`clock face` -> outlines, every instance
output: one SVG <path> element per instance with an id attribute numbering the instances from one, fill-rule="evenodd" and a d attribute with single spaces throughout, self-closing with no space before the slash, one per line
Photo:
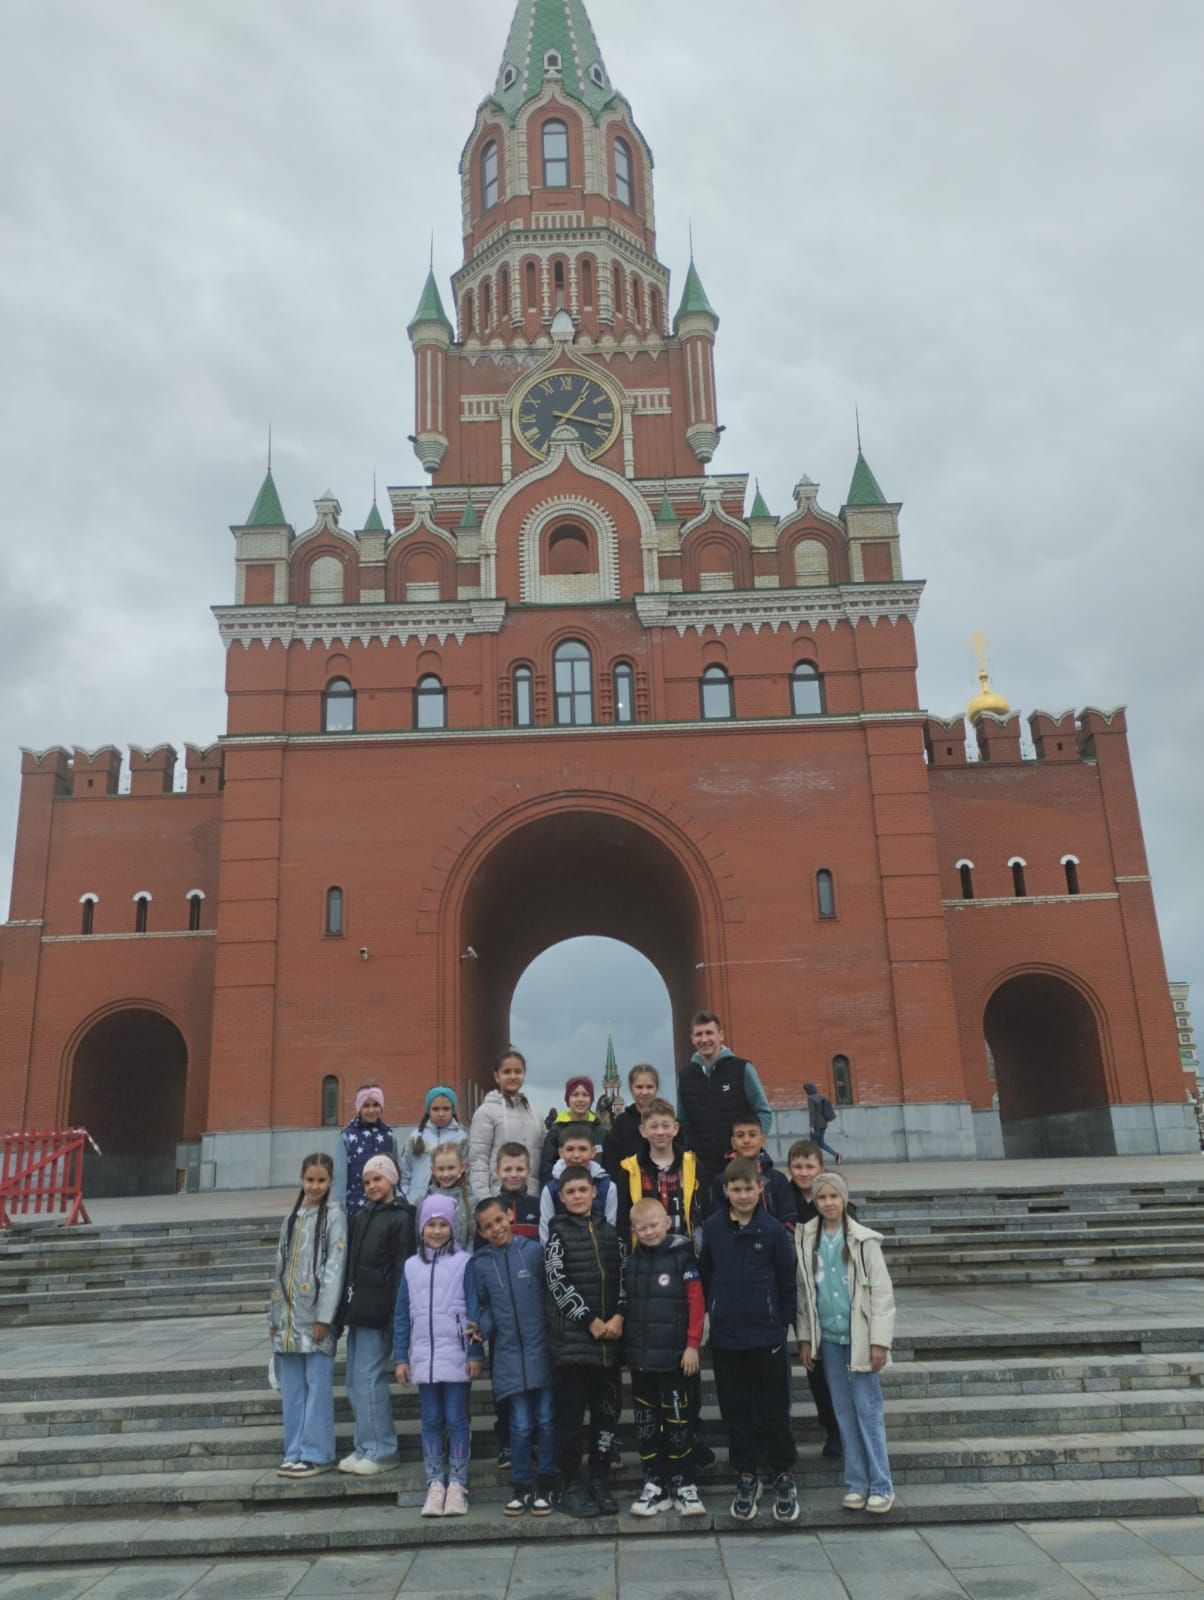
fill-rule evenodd
<path id="1" fill-rule="evenodd" d="M 621 407 L 614 393 L 598 380 L 580 372 L 559 371 L 530 380 L 520 391 L 513 405 L 513 425 L 516 435 L 530 454 L 541 458 L 547 456 L 551 435 L 558 426 L 567 425 L 575 430 L 588 456 L 598 458 L 614 443 L 621 425 Z"/>

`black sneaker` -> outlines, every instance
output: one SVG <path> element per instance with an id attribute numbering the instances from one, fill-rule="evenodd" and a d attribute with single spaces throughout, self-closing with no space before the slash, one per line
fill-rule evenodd
<path id="1" fill-rule="evenodd" d="M 843 1457 L 843 1447 L 841 1437 L 838 1430 L 834 1429 L 828 1433 L 822 1451 L 824 1457 L 839 1459 Z"/>
<path id="2" fill-rule="evenodd" d="M 781 1523 L 793 1523 L 799 1519 L 800 1511 L 796 1487 L 793 1477 L 790 1473 L 780 1473 L 774 1480 L 775 1499 L 772 1513 L 775 1521 Z"/>
<path id="3" fill-rule="evenodd" d="M 499 1445 L 496 1460 L 496 1466 L 501 1470 L 507 1469 L 511 1466 L 512 1456 L 510 1446 L 504 1443 Z"/>
<path id="4" fill-rule="evenodd" d="M 518 1517 L 524 1514 L 530 1506 L 530 1492 L 518 1485 L 513 1485 L 512 1495 L 503 1508 L 503 1514 L 508 1517 Z"/>
<path id="5" fill-rule="evenodd" d="M 616 1516 L 619 1510 L 618 1503 L 609 1488 L 606 1478 L 596 1478 L 590 1481 L 589 1492 L 599 1515 L 606 1516 Z"/>
<path id="6" fill-rule="evenodd" d="M 583 1482 L 575 1480 L 564 1486 L 559 1497 L 559 1509 L 566 1515 L 576 1518 L 595 1518 L 598 1514 L 598 1507 Z"/>
<path id="7" fill-rule="evenodd" d="M 699 1443 L 694 1446 L 693 1457 L 694 1468 L 696 1472 L 707 1471 L 715 1466 L 717 1459 L 715 1451 L 705 1444 Z"/>
<path id="8" fill-rule="evenodd" d="M 553 1490 L 550 1484 L 543 1482 L 537 1482 L 535 1490 L 529 1501 L 529 1509 L 532 1515 L 538 1517 L 544 1517 L 550 1515 L 553 1509 Z"/>
<path id="9" fill-rule="evenodd" d="M 757 1475 L 753 1473 L 741 1473 L 738 1477 L 735 1496 L 730 1507 L 730 1515 L 736 1520 L 749 1522 L 755 1519 L 757 1514 L 757 1502 L 762 1488 Z"/>

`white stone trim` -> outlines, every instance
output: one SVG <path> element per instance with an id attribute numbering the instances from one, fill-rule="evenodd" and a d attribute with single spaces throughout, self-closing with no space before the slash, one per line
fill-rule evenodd
<path id="1" fill-rule="evenodd" d="M 39 927 L 44 926 L 44 919 L 14 919 L 7 922 L 2 926 L 10 928 Z"/>
<path id="2" fill-rule="evenodd" d="M 975 869 L 975 863 L 968 858 L 962 858 L 954 863 L 954 868 L 959 871 L 963 868 Z"/>
<path id="3" fill-rule="evenodd" d="M 542 533 L 552 522 L 572 519 L 585 523 L 595 534 L 598 559 L 598 572 L 580 576 L 595 578 L 593 595 L 573 596 L 573 604 L 619 600 L 619 545 L 614 522 L 600 505 L 576 495 L 566 494 L 541 503 L 529 514 L 520 531 L 520 598 L 525 603 L 556 603 L 560 598 L 556 591 L 559 586 L 554 578 L 541 571 L 539 556 Z M 579 588 L 584 590 L 591 586 L 583 584 Z"/>
<path id="4" fill-rule="evenodd" d="M 76 944 L 93 945 L 105 942 L 126 941 L 142 942 L 156 940 L 176 939 L 217 938 L 217 933 L 215 929 L 184 930 L 179 930 L 115 933 L 83 935 L 42 935 L 41 944 Z"/>
<path id="5" fill-rule="evenodd" d="M 1017 855 L 1007 859 L 1006 865 L 1010 868 L 1017 866 L 1024 868 L 1028 868 L 1028 863 L 1023 857 Z"/>
<path id="6" fill-rule="evenodd" d="M 286 647 L 298 642 L 308 648 L 321 643 L 327 650 L 336 643 L 349 644 L 426 642 L 434 638 L 442 645 L 451 637 L 461 644 L 468 635 L 500 632 L 507 611 L 505 601 L 473 599 L 426 605 L 384 605 L 307 608 L 294 606 L 265 608 L 213 606 L 223 646 L 279 643 Z"/>
<path id="7" fill-rule="evenodd" d="M 100 904 L 100 897 L 98 893 L 90 891 L 81 894 L 78 901 L 81 905 L 85 903 L 90 902 L 94 904 Z"/>
<path id="8" fill-rule="evenodd" d="M 775 633 L 781 628 L 834 628 L 840 623 L 889 621 L 893 626 L 901 620 L 915 621 L 924 585 L 922 581 L 887 585 L 835 585 L 824 589 L 735 591 L 722 595 L 714 592 L 677 594 L 664 592 L 634 596 L 637 614 L 646 628 L 673 627 L 681 637 L 691 628 L 700 635 L 709 627 L 720 633 L 728 628 L 738 634 L 746 627 L 757 633 L 765 626 Z"/>
<path id="9" fill-rule="evenodd" d="M 206 896 L 203 890 L 197 889 L 192 889 L 187 892 L 185 897 L 187 901 L 195 899 L 205 900 Z"/>
<path id="10" fill-rule="evenodd" d="M 1075 904 L 1094 901 L 1117 901 L 1120 897 L 1116 892 L 1098 892 L 1086 894 L 983 898 L 943 900 L 942 904 L 947 909 L 991 908 L 1059 904 Z"/>
<path id="11" fill-rule="evenodd" d="M 1150 874 L 1141 874 L 1137 875 L 1114 875 L 1114 882 L 1119 884 L 1124 883 L 1150 883 L 1152 880 Z"/>
<path id="12" fill-rule="evenodd" d="M 1071 862 L 1077 866 L 1081 865 L 1080 859 L 1076 856 L 1072 854 L 1065 854 L 1060 859 L 1060 864 L 1064 866 Z"/>
<path id="13" fill-rule="evenodd" d="M 721 491 L 714 484 L 708 483 L 701 491 L 702 510 L 680 528 L 680 538 L 683 545 L 689 535 L 713 519 L 736 532 L 747 542 L 750 538 L 747 523 L 731 516 L 723 507 Z"/>
<path id="14" fill-rule="evenodd" d="M 136 891 L 131 898 L 132 902 L 136 903 L 140 901 L 145 901 L 149 902 L 153 900 L 153 895 L 148 891 Z"/>

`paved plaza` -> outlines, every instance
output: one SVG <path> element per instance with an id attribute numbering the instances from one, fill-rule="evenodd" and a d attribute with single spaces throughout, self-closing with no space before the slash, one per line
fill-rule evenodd
<path id="1" fill-rule="evenodd" d="M 663 1546 L 639 1537 L 598 1543 L 510 1544 L 290 1559 L 176 1562 L 18 1572 L 0 1580 L 0 1600 L 251 1600 L 509 1600 L 961 1600 L 1145 1600 L 1204 1594 L 1204 1517 L 1180 1519 L 1110 1520 L 830 1532 L 813 1535 L 767 1534 L 677 1539 Z"/>

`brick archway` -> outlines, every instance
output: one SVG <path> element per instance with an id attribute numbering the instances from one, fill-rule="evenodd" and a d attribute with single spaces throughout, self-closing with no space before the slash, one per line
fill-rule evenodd
<path id="1" fill-rule="evenodd" d="M 471 833 L 452 861 L 440 866 L 428 888 L 440 940 L 439 1069 L 443 1080 L 460 1084 L 471 1106 L 480 1092 L 492 1086 L 491 1059 L 507 1042 L 511 998 L 520 976 L 542 951 L 569 938 L 593 935 L 616 939 L 639 951 L 658 969 L 670 994 L 679 1067 L 688 1056 L 688 1015 L 703 1004 L 726 1009 L 722 981 L 725 920 L 742 920 L 743 911 L 722 861 L 712 862 L 688 832 L 631 795 L 561 789 L 543 796 L 525 798 Z"/>
<path id="2" fill-rule="evenodd" d="M 81 1030 L 70 1053 L 68 1115 L 70 1126 L 85 1126 L 100 1147 L 103 1156 L 88 1155 L 85 1189 L 89 1196 L 174 1193 L 176 1185 L 176 1144 L 183 1136 L 188 1050 L 180 1028 L 159 1010 L 133 1002 L 94 1018 Z"/>

